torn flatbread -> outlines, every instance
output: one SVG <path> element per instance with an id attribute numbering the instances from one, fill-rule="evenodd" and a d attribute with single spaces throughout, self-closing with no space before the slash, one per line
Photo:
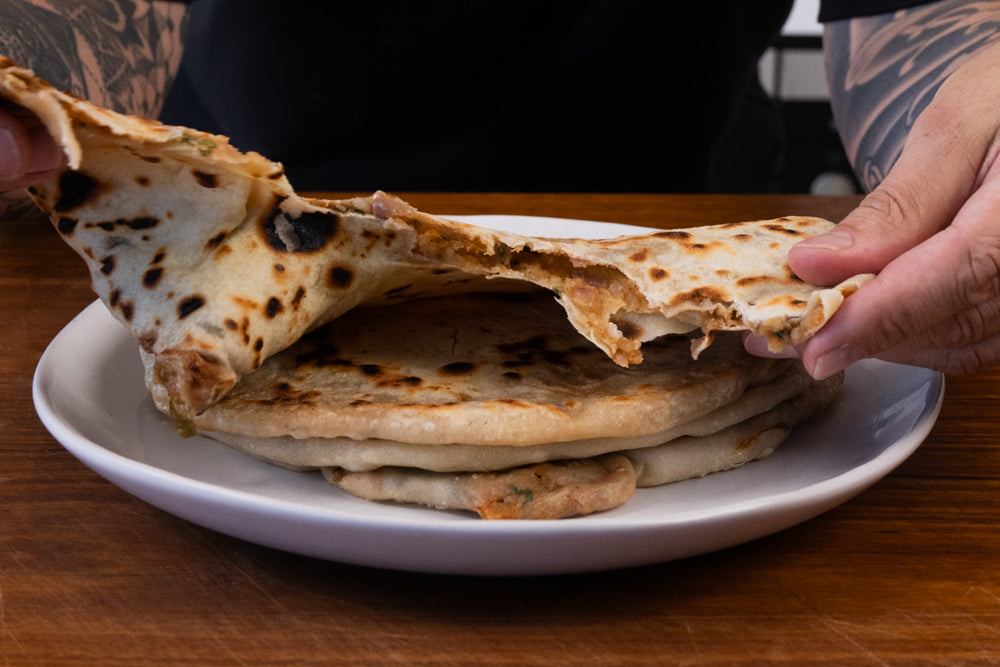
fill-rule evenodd
<path id="1" fill-rule="evenodd" d="M 425 214 L 386 194 L 340 201 L 315 200 L 295 194 L 280 165 L 254 153 L 241 153 L 220 136 L 115 113 L 58 90 L 6 58 L 0 57 L 0 97 L 36 113 L 66 154 L 66 169 L 30 191 L 62 236 L 88 263 L 95 292 L 141 343 L 151 385 L 180 428 L 191 428 L 191 419 L 219 401 L 244 376 L 309 332 L 364 302 L 384 302 L 458 290 L 482 290 L 484 279 L 502 279 L 541 286 L 554 292 L 574 327 L 620 366 L 641 363 L 643 343 L 665 334 L 699 329 L 705 334 L 692 345 L 695 355 L 711 342 L 713 331 L 744 329 L 768 337 L 776 347 L 797 343 L 814 333 L 867 277 L 859 276 L 832 287 L 809 286 L 793 276 L 785 260 L 793 242 L 833 227 L 828 221 L 802 217 L 652 233 L 607 241 L 549 240 L 493 231 Z"/>

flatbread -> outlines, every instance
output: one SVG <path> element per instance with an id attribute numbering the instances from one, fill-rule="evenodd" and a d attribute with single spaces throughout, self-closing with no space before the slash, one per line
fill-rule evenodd
<path id="1" fill-rule="evenodd" d="M 681 481 L 737 468 L 750 462 L 770 456 L 779 445 L 784 442 L 795 426 L 811 418 L 833 402 L 843 385 L 844 374 L 840 373 L 812 384 L 799 395 L 783 401 L 772 409 L 712 434 L 678 438 L 654 447 L 628 450 L 622 453 L 633 463 L 637 486 L 650 487 Z"/>
<path id="2" fill-rule="evenodd" d="M 348 472 L 338 469 L 323 469 L 324 476 L 332 483 L 351 494 L 367 500 L 427 505 L 438 509 L 475 511 L 482 519 L 558 519 L 604 511 L 622 505 L 631 498 L 636 489 L 634 469 L 628 458 L 616 453 L 588 459 L 559 461 L 498 472 L 458 473 L 452 474 L 431 472 L 410 468 L 384 468 L 368 472 Z"/>
<path id="3" fill-rule="evenodd" d="M 832 287 L 809 286 L 795 278 L 784 261 L 793 242 L 833 227 L 827 220 L 799 217 L 655 233 L 607 241 L 547 240 L 487 230 L 422 213 L 386 193 L 339 201 L 314 200 L 295 194 L 280 165 L 254 153 L 239 153 L 224 137 L 119 114 L 60 91 L 0 55 L 0 97 L 36 113 L 66 154 L 67 169 L 30 191 L 65 240 L 87 261 L 96 293 L 140 342 L 157 404 L 174 417 L 179 429 L 192 429 L 191 419 L 219 401 L 239 380 L 305 334 L 365 302 L 394 301 L 458 290 L 483 290 L 483 279 L 504 279 L 542 286 L 554 292 L 574 327 L 616 363 L 625 366 L 641 363 L 643 343 L 668 333 L 700 329 L 704 335 L 692 344 L 695 356 L 711 342 L 713 331 L 745 329 L 768 337 L 776 348 L 801 341 L 817 330 L 867 277 L 859 276 Z"/>
<path id="4" fill-rule="evenodd" d="M 245 377 L 227 396 L 193 420 L 201 432 L 265 460 L 299 468 L 335 465 L 357 471 L 396 464 L 442 471 L 494 470 L 560 458 L 578 458 L 657 444 L 684 435 L 705 435 L 746 419 L 804 391 L 811 381 L 800 364 L 790 359 L 760 359 L 747 354 L 737 333 L 724 334 L 697 362 L 688 355 L 689 340 L 682 336 L 666 336 L 645 346 L 645 363 L 623 370 L 577 334 L 549 293 L 469 294 L 423 299 L 390 306 L 358 308 L 266 361 L 258 371 Z"/>
<path id="5" fill-rule="evenodd" d="M 298 438 L 291 436 L 258 436 L 207 429 L 201 433 L 260 460 L 289 469 L 304 471 L 324 467 L 336 467 L 355 472 L 384 467 L 410 467 L 439 472 L 493 471 L 537 463 L 573 458 L 586 458 L 627 449 L 637 449 L 654 446 L 686 436 L 707 436 L 769 410 L 781 403 L 804 392 L 812 382 L 800 365 L 793 365 L 774 381 L 752 386 L 732 402 L 686 422 L 658 431 L 629 436 L 613 435 L 572 440 L 560 440 L 532 445 L 491 445 L 451 443 L 434 446 L 379 438 L 359 440 L 341 436 L 326 438 L 316 437 Z"/>
<path id="6" fill-rule="evenodd" d="M 842 374 L 811 385 L 807 392 L 780 405 L 774 409 L 711 435 L 681 438 L 658 446 L 583 459 L 560 460 L 492 472 L 436 472 L 404 467 L 385 467 L 369 471 L 353 472 L 338 468 L 324 468 L 323 473 L 329 481 L 348 493 L 367 500 L 426 505 L 439 509 L 472 511 L 484 519 L 559 519 L 613 509 L 627 502 L 639 487 L 648 487 L 695 478 L 739 467 L 749 462 L 770 456 L 795 425 L 809 418 L 832 401 L 842 383 Z"/>
<path id="7" fill-rule="evenodd" d="M 647 345 L 646 362 L 626 370 L 616 365 L 574 331 L 549 293 L 536 292 L 528 294 L 464 294 L 354 310 L 264 363 L 258 371 L 245 377 L 227 396 L 193 420 L 199 430 L 266 436 L 377 438 L 422 444 L 529 445 L 607 436 L 624 437 L 659 431 L 687 422 L 735 400 L 750 386 L 773 380 L 798 363 L 789 359 L 763 359 L 747 355 L 738 334 L 727 335 L 700 360 L 690 358 L 686 336 L 667 336 Z"/>
<path id="8" fill-rule="evenodd" d="M 767 336 L 774 350 L 808 339 L 869 276 L 857 276 L 835 286 L 806 285 L 790 272 L 786 255 L 795 242 L 834 227 L 819 218 L 793 217 L 642 234 L 605 240 L 547 239 L 495 231 L 423 213 L 387 193 L 335 201 L 299 196 L 278 163 L 233 148 L 225 137 L 115 113 L 58 90 L 0 55 L 0 99 L 34 112 L 66 153 L 66 169 L 29 190 L 65 241 L 87 262 L 96 294 L 138 340 L 152 400 L 186 434 L 201 431 L 261 458 L 291 467 L 318 468 L 345 491 L 364 497 L 471 510 L 486 518 L 557 518 L 606 510 L 627 501 L 638 487 L 708 474 L 768 455 L 798 422 L 832 400 L 840 378 L 814 384 L 796 361 L 748 356 L 735 330 Z"/>
<path id="9" fill-rule="evenodd" d="M 548 292 L 510 294 L 469 294 L 421 299 L 391 306 L 357 308 L 266 361 L 258 371 L 243 378 L 225 398 L 194 419 L 202 433 L 268 462 L 300 470 L 320 468 L 329 481 L 363 499 L 421 504 L 444 509 L 475 511 L 481 518 L 555 519 L 607 510 L 626 502 L 639 486 L 652 486 L 727 470 L 769 455 L 797 424 L 830 402 L 841 384 L 841 376 L 814 383 L 796 360 L 753 358 L 744 351 L 739 334 L 727 332 L 697 361 L 689 357 L 689 338 L 673 334 L 646 345 L 644 364 L 622 369 L 579 336 Z"/>

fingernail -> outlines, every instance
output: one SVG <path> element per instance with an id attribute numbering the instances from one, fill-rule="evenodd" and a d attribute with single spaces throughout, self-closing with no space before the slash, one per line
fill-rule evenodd
<path id="1" fill-rule="evenodd" d="M 860 350 L 852 345 L 844 345 L 822 353 L 815 361 L 811 374 L 815 380 L 825 379 L 845 369 L 851 364 L 865 357 Z"/>
<path id="2" fill-rule="evenodd" d="M 23 171 L 22 161 L 19 146 L 13 133 L 8 129 L 4 128 L 0 128 L 0 179 L 10 179 L 20 177 Z"/>
<path id="3" fill-rule="evenodd" d="M 854 243 L 853 235 L 846 229 L 836 228 L 829 232 L 803 240 L 797 245 L 808 247 L 813 249 L 834 250 L 843 250 L 851 247 Z"/>

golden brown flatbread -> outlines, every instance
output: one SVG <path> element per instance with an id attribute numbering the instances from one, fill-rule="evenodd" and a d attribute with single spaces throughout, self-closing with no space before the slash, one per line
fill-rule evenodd
<path id="1" fill-rule="evenodd" d="M 344 436 L 299 438 L 289 435 L 258 436 L 217 430 L 206 430 L 202 433 L 258 459 L 294 470 L 309 470 L 318 467 L 337 467 L 352 471 L 365 471 L 388 466 L 411 467 L 440 472 L 504 470 L 508 468 L 569 458 L 583 458 L 617 451 L 650 447 L 680 438 L 707 436 L 769 410 L 807 390 L 811 380 L 799 365 L 793 365 L 773 381 L 752 386 L 733 401 L 700 416 L 660 431 L 641 432 L 635 436 L 618 434 L 570 440 L 559 439 L 534 445 L 493 445 L 450 443 L 438 446 L 378 438 L 353 439 Z M 674 394 L 681 400 L 682 389 Z"/>
<path id="2" fill-rule="evenodd" d="M 554 292 L 574 327 L 620 366 L 640 363 L 643 343 L 668 333 L 700 329 L 705 335 L 692 348 L 697 355 L 711 340 L 713 330 L 745 329 L 770 337 L 776 347 L 798 342 L 813 333 L 867 277 L 857 277 L 833 287 L 810 286 L 796 279 L 784 261 L 793 242 L 831 228 L 832 223 L 813 218 L 793 218 L 653 233 L 607 241 L 549 240 L 491 231 L 425 214 L 384 193 L 341 201 L 322 201 L 297 195 L 279 165 L 255 153 L 240 153 L 223 137 L 119 114 L 60 91 L 0 55 L 0 97 L 36 113 L 67 155 L 67 169 L 30 191 L 65 240 L 87 261 L 97 295 L 141 343 L 158 403 L 186 429 L 192 417 L 218 402 L 241 378 L 310 331 L 362 303 L 392 301 L 458 290 L 482 290 L 484 279 L 505 279 L 542 286 Z"/>
<path id="3" fill-rule="evenodd" d="M 691 479 L 735 468 L 770 455 L 786 438 L 795 425 L 806 420 L 831 402 L 841 386 L 842 376 L 835 376 L 811 385 L 806 392 L 766 412 L 712 434 L 698 437 L 684 437 L 655 446 L 581 459 L 564 459 L 491 472 L 435 472 L 409 467 L 383 467 L 368 471 L 353 472 L 340 468 L 323 468 L 324 477 L 345 491 L 362 499 L 424 505 L 440 509 L 472 511 L 484 519 L 559 519 L 613 509 L 627 502 L 639 487 L 648 487 Z"/>
<path id="4" fill-rule="evenodd" d="M 193 419 L 199 431 L 266 437 L 379 439 L 421 445 L 531 446 L 599 438 L 635 438 L 663 432 L 732 404 L 751 387 L 775 381 L 790 371 L 799 381 L 795 389 L 804 390 L 806 376 L 795 359 L 761 359 L 745 353 L 739 334 L 724 335 L 698 360 L 691 359 L 687 336 L 665 336 L 645 346 L 646 362 L 626 369 L 618 366 L 575 331 L 548 292 L 510 294 L 467 294 L 416 300 L 387 306 L 358 308 L 304 338 L 240 381 L 221 401 Z"/>
<path id="5" fill-rule="evenodd" d="M 631 498 L 636 489 L 634 469 L 628 458 L 617 453 L 597 457 L 549 462 L 497 472 L 439 473 L 410 468 L 385 468 L 364 472 L 350 472 L 339 469 L 324 469 L 324 474 L 329 481 L 352 495 L 369 500 L 425 505 L 440 509 L 475 511 L 482 519 L 558 519 L 604 511 L 619 506 Z"/>
<path id="6" fill-rule="evenodd" d="M 787 267 L 788 249 L 799 240 L 832 229 L 832 223 L 811 217 L 791 217 L 594 240 L 537 238 L 478 227 L 426 214 L 385 193 L 331 202 L 296 194 L 279 163 L 234 149 L 224 137 L 115 113 L 58 90 L 0 55 L 0 99 L 36 114 L 66 153 L 66 169 L 29 190 L 65 241 L 86 260 L 96 293 L 139 342 L 153 402 L 185 432 L 200 430 L 259 457 L 292 467 L 319 467 L 340 487 L 359 496 L 472 510 L 487 518 L 557 518 L 608 509 L 628 500 L 636 487 L 720 471 L 769 454 L 795 423 L 830 401 L 839 379 L 813 384 L 795 361 L 749 358 L 736 335 L 715 333 L 745 330 L 768 337 L 776 350 L 813 335 L 868 275 L 827 287 L 804 284 Z"/>
<path id="7" fill-rule="evenodd" d="M 638 486 L 652 486 L 730 469 L 769 455 L 797 424 L 833 400 L 842 377 L 814 383 L 796 360 L 758 359 L 745 353 L 738 333 L 726 332 L 696 361 L 688 354 L 690 338 L 675 334 L 646 344 L 644 364 L 622 369 L 578 335 L 549 294 L 537 292 L 514 294 L 467 294 L 416 300 L 388 306 L 358 308 L 304 338 L 242 379 L 223 400 L 194 419 L 201 432 L 265 461 L 303 471 L 320 467 L 331 482 L 357 497 L 476 512 L 483 518 L 555 519 L 607 510 L 628 501 Z"/>

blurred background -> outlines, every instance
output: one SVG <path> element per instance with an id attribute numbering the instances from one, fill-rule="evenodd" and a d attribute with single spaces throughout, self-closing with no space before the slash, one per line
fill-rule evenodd
<path id="1" fill-rule="evenodd" d="M 817 21 L 819 0 L 795 0 L 792 12 L 785 24 L 780 38 L 760 61 L 760 79 L 765 90 L 779 105 L 787 136 L 786 154 L 780 176 L 779 190 L 786 193 L 851 194 L 860 191 L 833 124 L 822 54 L 822 26 Z"/>

